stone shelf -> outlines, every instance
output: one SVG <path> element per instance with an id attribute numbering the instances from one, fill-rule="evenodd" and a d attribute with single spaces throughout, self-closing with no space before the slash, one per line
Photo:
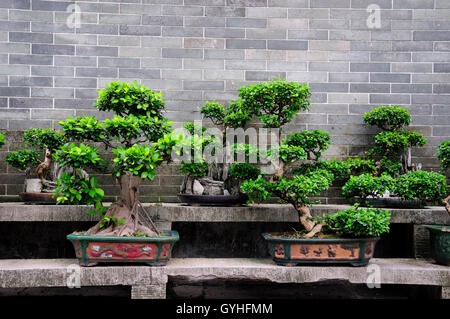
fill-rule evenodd
<path id="1" fill-rule="evenodd" d="M 292 206 L 279 204 L 261 204 L 238 207 L 229 207 L 185 206 L 181 204 L 144 204 L 152 215 L 159 216 L 159 220 L 169 222 L 298 222 L 297 214 Z M 99 218 L 86 212 L 91 208 L 87 206 L 65 205 L 26 205 L 22 203 L 0 203 L 0 221 L 31 222 L 55 222 L 95 221 Z M 404 223 L 420 225 L 433 224 L 450 224 L 450 217 L 443 207 L 426 207 L 422 209 L 388 209 L 391 213 L 391 223 Z M 312 205 L 312 215 L 316 216 L 333 213 L 349 207 L 348 205 Z"/>
<path id="2" fill-rule="evenodd" d="M 118 285 L 131 286 L 131 298 L 166 298 L 166 283 L 170 280 L 200 281 L 217 280 L 246 280 L 265 281 L 279 283 L 301 283 L 318 282 L 326 280 L 343 280 L 355 284 L 365 284 L 375 268 L 373 264 L 379 267 L 381 284 L 442 286 L 442 298 L 449 298 L 450 276 L 450 267 L 437 265 L 427 260 L 415 259 L 372 259 L 369 265 L 365 267 L 337 266 L 329 267 L 323 266 L 284 267 L 275 265 L 273 261 L 269 259 L 228 258 L 224 259 L 206 258 L 186 258 L 180 259 L 172 258 L 166 267 L 153 267 L 136 265 L 122 266 L 113 265 L 90 267 L 78 267 L 76 259 L 28 259 L 0 260 L 0 288 L 51 287 L 66 287 L 70 276 L 77 270 L 80 274 L 80 286 L 113 286 Z"/>

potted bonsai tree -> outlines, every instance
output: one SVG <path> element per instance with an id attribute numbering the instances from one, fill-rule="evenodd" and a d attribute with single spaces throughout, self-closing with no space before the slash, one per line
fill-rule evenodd
<path id="1" fill-rule="evenodd" d="M 258 169 L 246 163 L 232 163 L 228 158 L 230 153 L 234 154 L 234 143 L 230 143 L 227 138 L 228 129 L 243 128 L 251 120 L 251 116 L 243 110 L 240 101 L 231 101 L 227 107 L 215 101 L 211 102 L 207 101 L 201 109 L 201 114 L 219 128 L 220 134 L 211 137 L 206 127 L 192 123 L 188 123 L 184 126 L 189 136 L 188 142 L 192 150 L 196 150 L 195 154 L 201 154 L 201 156 L 192 155 L 189 161 L 181 161 L 180 170 L 185 176 L 178 196 L 182 202 L 195 205 L 238 205 L 246 202 L 247 198 L 240 191 L 240 182 L 249 174 Z M 219 152 L 215 152 L 216 148 L 211 148 L 210 152 L 206 151 L 208 147 L 214 145 L 223 149 Z"/>
<path id="2" fill-rule="evenodd" d="M 319 130 L 289 133 L 278 146 L 272 146 L 268 153 L 279 157 L 273 174 L 264 176 L 260 175 L 255 179 L 245 181 L 242 185 L 242 190 L 249 195 L 250 199 L 262 201 L 274 196 L 292 205 L 298 213 L 303 230 L 283 233 L 264 233 L 264 237 L 269 243 L 269 249 L 275 262 L 281 265 L 295 265 L 303 263 L 320 262 L 350 263 L 354 265 L 365 265 L 372 256 L 377 237 L 389 229 L 389 214 L 375 209 L 362 210 L 356 207 L 349 210 L 316 220 L 312 217 L 309 206 L 313 203 L 312 196 L 317 196 L 327 189 L 334 179 L 333 170 L 339 171 L 340 167 L 337 161 L 320 161 L 322 154 L 329 146 L 330 138 L 329 133 Z M 294 118 L 297 113 L 309 108 L 309 89 L 306 85 L 281 81 L 276 81 L 257 84 L 241 89 L 242 104 L 250 113 L 258 116 L 266 127 L 280 128 Z M 299 166 L 294 166 L 303 160 L 309 161 Z M 324 238 L 327 233 L 332 233 L 332 238 Z"/>
<path id="3" fill-rule="evenodd" d="M 63 168 L 53 161 L 53 155 L 58 148 L 64 144 L 64 138 L 62 134 L 50 128 L 46 129 L 34 128 L 24 132 L 23 137 L 23 141 L 30 149 L 22 149 L 14 152 L 10 152 L 6 157 L 6 162 L 17 169 L 25 172 L 25 192 L 19 193 L 19 197 L 26 202 L 55 203 L 54 192 L 56 185 L 56 181 L 61 175 Z M 44 160 L 40 161 L 40 156 L 36 149 L 44 153 Z"/>
<path id="4" fill-rule="evenodd" d="M 445 265 L 450 266 L 450 227 L 447 225 L 431 225 L 427 227 L 430 233 L 430 250 L 432 258 L 438 263 Z M 450 141 L 444 141 L 439 145 L 438 150 L 437 156 L 440 161 L 441 167 L 444 174 L 450 167 Z M 448 188 L 443 190 L 445 198 L 442 201 L 446 209 L 447 213 L 450 213 L 450 193 Z"/>
<path id="5" fill-rule="evenodd" d="M 374 146 L 367 152 L 367 156 L 373 157 L 375 160 L 376 171 L 371 173 L 358 176 L 352 176 L 343 188 L 343 195 L 348 198 L 363 205 L 367 204 L 371 206 L 382 207 L 394 207 L 415 208 L 423 206 L 423 202 L 419 199 L 406 196 L 393 196 L 396 190 L 394 180 L 400 176 L 412 171 L 421 170 L 421 164 L 412 163 L 411 156 L 411 147 L 421 147 L 426 143 L 426 139 L 419 133 L 407 130 L 407 126 L 411 123 L 411 118 L 408 110 L 399 106 L 394 105 L 392 106 L 379 106 L 364 114 L 364 123 L 377 127 L 382 131 L 374 136 Z"/>
<path id="6" fill-rule="evenodd" d="M 88 230 L 80 233 L 74 233 L 67 236 L 74 246 L 77 258 L 82 266 L 89 266 L 101 262 L 143 262 L 153 265 L 164 265 L 170 257 L 172 247 L 179 237 L 176 231 L 162 230 L 158 229 L 139 200 L 139 186 L 143 179 L 154 179 L 155 169 L 165 161 L 170 161 L 172 149 L 177 142 L 176 138 L 168 133 L 171 131 L 170 123 L 163 117 L 164 101 L 161 93 L 157 93 L 136 82 L 131 84 L 127 83 L 112 82 L 100 91 L 96 106 L 101 111 L 110 111 L 115 113 L 114 118 L 99 122 L 94 116 L 70 118 L 60 123 L 67 139 L 74 142 L 65 145 L 55 156 L 61 164 L 72 166 L 73 170 L 66 173 L 58 182 L 58 201 L 77 200 L 93 204 L 95 209 L 90 212 L 100 214 L 100 221 Z M 94 169 L 103 168 L 103 162 L 98 153 L 98 148 L 77 143 L 85 141 L 101 143 L 111 150 L 115 156 L 112 161 L 111 173 L 117 180 L 120 186 L 120 195 L 118 200 L 107 208 L 103 207 L 101 201 L 103 193 L 94 177 L 89 178 L 83 175 L 78 168 Z"/>

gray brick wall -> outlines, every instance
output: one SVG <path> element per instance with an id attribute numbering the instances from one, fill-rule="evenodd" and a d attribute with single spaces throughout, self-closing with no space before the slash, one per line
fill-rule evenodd
<path id="1" fill-rule="evenodd" d="M 378 104 L 399 104 L 409 108 L 413 117 L 413 129 L 422 130 L 428 141 L 427 147 L 413 151 L 415 158 L 427 167 L 436 167 L 437 163 L 433 156 L 439 143 L 450 138 L 450 1 L 444 0 L 123 0 L 46 0 L 0 0 L 0 129 L 8 131 L 8 143 L 0 152 L 0 195 L 16 195 L 24 176 L 4 163 L 6 152 L 20 147 L 20 131 L 32 127 L 57 127 L 57 122 L 69 116 L 98 114 L 92 105 L 96 97 L 96 90 L 113 80 L 130 81 L 135 79 L 155 90 L 163 90 L 167 103 L 167 116 L 179 126 L 180 122 L 200 119 L 199 107 L 207 100 L 227 101 L 236 97 L 239 86 L 280 77 L 308 83 L 313 91 L 311 111 L 297 116 L 288 130 L 323 128 L 333 134 L 333 144 L 327 156 L 344 156 L 362 154 L 375 131 L 362 125 L 362 114 Z M 173 200 L 181 179 L 175 167 L 167 166 L 161 168 L 157 178 L 143 187 L 142 194 L 149 200 Z M 367 6 L 378 5 L 380 22 L 375 28 L 369 28 Z M 112 178 L 105 176 L 101 180 L 109 194 L 118 194 Z M 78 16 L 69 10 L 74 3 L 81 12 Z"/>

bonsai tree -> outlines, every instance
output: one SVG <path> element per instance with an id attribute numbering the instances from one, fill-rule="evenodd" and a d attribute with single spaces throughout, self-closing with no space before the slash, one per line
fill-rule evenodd
<path id="1" fill-rule="evenodd" d="M 180 191 L 183 193 L 202 195 L 226 195 L 239 193 L 239 186 L 235 188 L 235 184 L 239 182 L 240 176 L 236 174 L 236 169 L 234 175 L 230 177 L 230 168 L 234 165 L 227 160 L 227 156 L 234 151 L 233 145 L 230 145 L 227 137 L 228 129 L 242 128 L 252 119 L 250 114 L 243 109 L 240 101 L 231 101 L 227 107 L 215 101 L 211 102 L 207 101 L 200 111 L 203 117 L 210 120 L 216 126 L 220 129 L 220 136 L 209 136 L 208 129 L 202 126 L 194 125 L 194 123 L 187 123 L 185 127 L 191 136 L 191 147 L 203 155 L 201 159 L 192 157 L 193 161 L 182 161 L 180 171 L 186 174 Z M 215 148 L 211 147 L 212 151 L 207 153 L 207 147 L 215 145 L 226 148 L 220 152 L 215 152 Z M 251 169 L 249 164 L 240 163 L 241 171 L 244 166 L 249 170 Z M 196 185 L 195 190 L 191 186 L 195 183 Z"/>
<path id="2" fill-rule="evenodd" d="M 330 134 L 321 130 L 304 131 L 287 134 L 279 146 L 273 146 L 269 151 L 269 156 L 278 155 L 278 163 L 274 173 L 268 176 L 259 175 L 256 179 L 246 180 L 241 188 L 253 200 L 266 200 L 271 196 L 275 196 L 292 205 L 298 213 L 299 220 L 304 230 L 296 235 L 306 238 L 312 238 L 327 230 L 333 228 L 336 233 L 337 226 L 324 227 L 333 223 L 327 219 L 314 219 L 311 214 L 309 205 L 314 202 L 311 197 L 319 195 L 327 189 L 335 179 L 334 174 L 342 177 L 356 169 L 365 169 L 364 166 L 368 164 L 350 160 L 344 164 L 336 160 L 330 161 L 321 161 L 322 154 L 328 147 L 330 143 Z M 298 112 L 309 109 L 309 87 L 303 84 L 278 81 L 257 84 L 241 89 L 240 97 L 245 108 L 259 117 L 266 127 L 274 127 L 282 129 Z M 340 220 L 345 224 L 351 221 L 347 218 L 353 214 L 348 214 L 335 215 L 335 220 Z M 377 221 L 385 221 L 384 217 L 380 215 L 373 219 Z M 354 214 L 354 221 L 365 215 L 364 214 Z M 372 234 L 379 234 L 385 231 L 385 223 L 380 231 Z M 354 235 L 358 236 L 362 234 L 355 231 Z M 373 233 L 367 228 L 367 235 Z M 361 226 L 364 218 L 361 218 Z"/>
<path id="3" fill-rule="evenodd" d="M 27 179 L 35 175 L 40 181 L 42 192 L 53 192 L 56 186 L 56 181 L 61 175 L 62 171 L 62 167 L 53 162 L 53 156 L 58 148 L 66 142 L 62 134 L 50 128 L 46 129 L 34 128 L 24 132 L 23 136 L 23 140 L 30 149 L 24 149 L 9 153 L 6 157 L 6 161 L 15 168 L 19 170 L 24 171 Z M 44 152 L 44 159 L 41 163 L 39 154 L 35 149 Z"/>
<path id="4" fill-rule="evenodd" d="M 65 121 L 59 123 L 63 128 L 64 133 L 67 139 L 73 142 L 64 146 L 56 155 L 57 160 L 62 163 L 73 167 L 73 171 L 64 175 L 58 182 L 59 201 L 64 202 L 70 200 L 86 201 L 95 205 L 96 213 L 101 215 L 101 220 L 94 226 L 85 232 L 86 235 L 117 236 L 158 236 L 159 231 L 148 217 L 139 199 L 139 187 L 142 179 L 153 179 L 155 175 L 155 169 L 165 161 L 170 161 L 172 149 L 177 142 L 175 137 L 166 133 L 171 132 L 170 122 L 163 117 L 164 101 L 162 94 L 154 92 L 148 88 L 135 82 L 131 84 L 127 83 L 112 82 L 104 89 L 99 91 L 99 95 L 95 106 L 101 111 L 108 111 L 116 113 L 113 118 L 100 122 L 94 116 L 69 118 Z M 95 142 L 103 144 L 107 149 L 111 149 L 115 156 L 112 160 L 111 174 L 117 179 L 120 186 L 120 195 L 118 200 L 106 209 L 102 206 L 101 201 L 104 194 L 94 177 L 88 178 L 82 176 L 78 168 L 95 169 L 104 169 L 104 160 L 100 158 L 97 148 L 83 144 L 82 142 Z"/>
<path id="5" fill-rule="evenodd" d="M 450 167 L 450 141 L 443 141 L 439 146 L 437 156 L 438 158 L 441 162 L 441 167 L 444 174 Z M 444 200 L 443 198 L 443 203 L 445 206 L 448 213 L 450 214 L 450 195 L 448 195 Z"/>
<path id="6" fill-rule="evenodd" d="M 364 122 L 369 125 L 376 126 L 382 131 L 374 137 L 374 147 L 369 151 L 369 155 L 373 155 L 380 158 L 377 163 L 378 175 L 383 172 L 387 172 L 391 174 L 403 174 L 413 169 L 418 168 L 411 161 L 411 148 L 425 145 L 426 139 L 419 133 L 412 131 L 407 131 L 406 128 L 411 122 L 411 118 L 407 109 L 395 105 L 391 106 L 379 106 L 371 111 L 364 114 Z"/>

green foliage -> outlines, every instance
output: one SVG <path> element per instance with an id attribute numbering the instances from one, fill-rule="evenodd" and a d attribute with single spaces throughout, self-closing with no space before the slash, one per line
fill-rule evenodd
<path id="1" fill-rule="evenodd" d="M 284 138 L 283 144 L 292 147 L 301 147 L 307 154 L 307 159 L 313 159 L 318 160 L 321 156 L 322 152 L 326 150 L 330 143 L 330 134 L 322 130 L 313 130 L 311 131 L 305 130 L 298 133 L 294 133 L 290 135 L 285 139 Z"/>
<path id="2" fill-rule="evenodd" d="M 372 173 L 376 172 L 376 168 L 375 163 L 373 159 L 363 159 L 357 156 L 353 156 L 355 157 L 350 157 L 346 159 L 343 163 L 344 163 L 344 166 L 348 166 L 350 173 L 349 175 L 358 175 L 368 173 Z"/>
<path id="3" fill-rule="evenodd" d="M 318 196 L 330 186 L 334 178 L 334 176 L 329 172 L 325 170 L 317 170 L 305 175 L 294 176 L 290 179 L 283 178 L 272 182 L 269 181 L 260 176 L 255 180 L 248 180 L 243 183 L 241 187 L 242 191 L 248 194 L 251 200 L 264 200 L 273 195 L 277 196 L 292 203 L 310 204 L 309 196 Z"/>
<path id="4" fill-rule="evenodd" d="M 103 171 L 106 167 L 103 165 L 104 161 L 98 154 L 98 149 L 94 147 L 86 145 L 82 143 L 78 145 L 73 142 L 62 146 L 53 155 L 56 161 L 62 166 L 71 167 L 76 169 L 79 168 L 88 168 L 101 170 Z"/>
<path id="5" fill-rule="evenodd" d="M 5 143 L 5 134 L 1 133 L 0 134 L 0 147 L 4 145 Z"/>
<path id="6" fill-rule="evenodd" d="M 401 152 L 405 151 L 409 147 L 418 146 L 422 146 L 426 143 L 426 139 L 422 137 L 419 133 L 415 132 L 403 131 L 384 131 L 377 134 L 374 138 L 374 146 L 369 153 L 374 154 L 388 156 L 393 156 L 397 155 Z"/>
<path id="7" fill-rule="evenodd" d="M 130 147 L 119 147 L 112 150 L 116 156 L 113 160 L 115 165 L 113 169 L 113 175 L 118 177 L 127 173 L 130 172 L 134 175 L 140 176 L 143 180 L 147 178 L 151 180 L 155 177 L 155 168 L 162 163 L 163 159 L 161 154 L 156 147 L 152 147 L 148 145 L 135 144 Z"/>
<path id="8" fill-rule="evenodd" d="M 164 101 L 162 93 L 157 93 L 148 88 L 143 85 L 139 85 L 135 80 L 133 83 L 120 82 L 114 81 L 107 85 L 105 89 L 98 91 L 99 95 L 97 101 L 94 105 L 101 111 L 112 111 L 121 116 L 128 115 L 158 117 L 162 117 L 161 113 L 164 109 Z"/>
<path id="9" fill-rule="evenodd" d="M 438 146 L 438 150 L 437 157 L 441 162 L 441 166 L 444 171 L 450 168 L 450 141 L 444 141 Z"/>
<path id="10" fill-rule="evenodd" d="M 104 140 L 106 137 L 105 124 L 99 122 L 94 116 L 90 116 L 82 117 L 78 116 L 74 118 L 68 118 L 64 121 L 60 121 L 58 124 L 62 126 L 65 135 L 69 140 L 76 141 L 89 141 L 98 142 Z"/>
<path id="11" fill-rule="evenodd" d="M 210 119 L 215 125 L 221 125 L 226 128 L 229 127 L 235 128 L 240 127 L 244 127 L 246 123 L 251 120 L 251 115 L 243 109 L 241 101 L 231 101 L 228 107 L 225 107 L 219 103 L 214 101 L 212 102 L 207 101 L 200 111 L 205 117 Z"/>
<path id="12" fill-rule="evenodd" d="M 381 168 L 380 172 L 389 174 L 391 176 L 397 176 L 401 174 L 402 168 L 402 164 L 400 161 L 392 160 L 386 157 L 382 157 L 384 158 L 380 159 L 379 164 Z"/>
<path id="13" fill-rule="evenodd" d="M 197 163 L 189 163 L 181 162 L 179 169 L 180 172 L 190 176 L 197 177 L 201 177 L 206 176 L 208 172 L 209 164 L 205 162 Z"/>
<path id="14" fill-rule="evenodd" d="M 394 106 L 379 106 L 373 109 L 369 112 L 364 114 L 364 122 L 367 124 L 379 127 L 380 129 L 387 130 L 398 130 L 409 125 L 411 122 L 411 118 L 408 110 L 402 107 L 393 105 Z"/>
<path id="15" fill-rule="evenodd" d="M 330 233 L 337 234 L 343 237 L 361 238 L 368 237 L 379 237 L 381 234 L 389 232 L 390 228 L 390 213 L 386 210 L 371 208 L 360 208 L 356 205 L 354 206 L 339 212 L 319 218 L 320 222 L 324 223 L 324 231 Z"/>
<path id="16" fill-rule="evenodd" d="M 447 195 L 448 189 L 445 176 L 436 172 L 430 172 L 420 170 L 416 171 L 411 171 L 398 177 L 395 183 L 395 188 L 394 193 L 400 197 L 406 199 L 417 199 L 429 202 L 439 202 Z"/>
<path id="17" fill-rule="evenodd" d="M 46 129 L 37 128 L 33 128 L 24 132 L 23 137 L 24 142 L 30 146 L 39 148 L 42 151 L 49 149 L 51 153 L 65 143 L 65 139 L 62 133 L 56 131 L 50 128 Z"/>
<path id="18" fill-rule="evenodd" d="M 261 173 L 261 172 L 260 168 L 259 168 L 247 163 L 233 163 L 235 164 L 231 165 L 229 175 L 230 173 L 230 177 L 242 180 L 256 179 Z"/>
<path id="19" fill-rule="evenodd" d="M 288 82 L 284 80 L 277 80 L 275 81 L 263 82 L 241 88 L 239 94 L 244 112 L 258 116 L 260 120 L 264 123 L 264 127 L 272 128 L 276 127 L 280 127 L 292 120 L 298 112 L 304 111 L 309 109 L 310 101 L 308 100 L 311 95 L 308 85 L 294 82 Z"/>
<path id="20" fill-rule="evenodd" d="M 74 174 L 70 174 L 66 172 L 63 172 L 61 178 L 58 179 L 56 188 L 54 193 L 58 194 L 57 201 L 58 204 L 63 203 L 77 205 L 94 205 L 95 211 L 89 211 L 89 213 L 102 215 L 106 208 L 102 204 L 102 200 L 104 196 L 104 191 L 100 188 L 96 177 L 92 176 L 87 179 L 82 177 L 79 171 Z"/>
<path id="21" fill-rule="evenodd" d="M 40 163 L 39 154 L 37 151 L 33 150 L 20 150 L 18 151 L 9 153 L 5 158 L 6 162 L 15 168 L 19 170 L 26 170 L 26 169 L 37 165 Z"/>
<path id="22" fill-rule="evenodd" d="M 343 192 L 343 196 L 347 198 L 358 197 L 365 199 L 370 196 L 375 197 L 381 197 L 387 190 L 392 191 L 395 184 L 395 180 L 390 176 L 386 174 L 383 174 L 379 177 L 368 174 L 363 174 L 358 176 L 351 176 L 350 178 L 342 188 Z"/>

